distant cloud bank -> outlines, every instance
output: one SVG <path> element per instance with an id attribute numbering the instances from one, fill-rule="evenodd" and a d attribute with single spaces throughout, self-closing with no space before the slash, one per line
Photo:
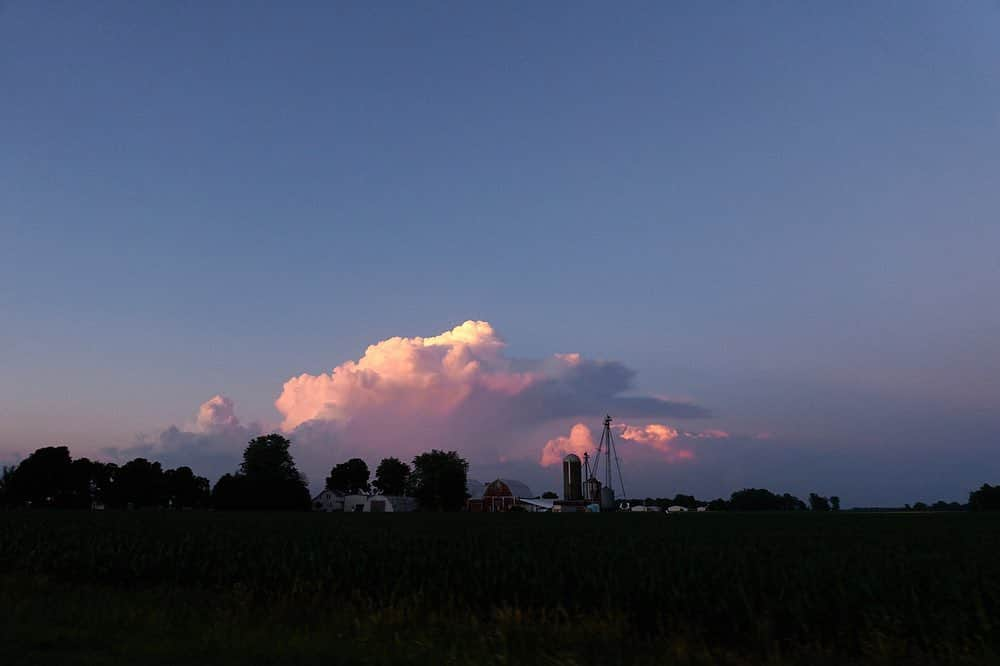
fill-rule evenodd
<path id="1" fill-rule="evenodd" d="M 636 426 L 621 423 L 612 426 L 612 434 L 616 441 L 616 449 L 619 455 L 628 457 L 633 450 L 630 446 L 621 447 L 623 443 L 627 445 L 638 445 L 654 452 L 657 460 L 665 462 L 679 462 L 695 459 L 694 442 L 705 439 L 729 439 L 729 433 L 719 430 L 708 430 L 700 432 L 679 431 L 670 426 L 658 423 Z M 558 464 L 566 454 L 573 453 L 581 457 L 584 453 L 593 453 L 597 447 L 599 439 L 588 426 L 582 423 L 578 423 L 572 426 L 569 436 L 550 439 L 543 447 L 540 464 L 545 467 Z"/>

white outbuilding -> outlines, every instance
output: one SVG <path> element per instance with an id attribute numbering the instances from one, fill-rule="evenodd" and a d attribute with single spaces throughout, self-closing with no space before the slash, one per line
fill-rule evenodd
<path id="1" fill-rule="evenodd" d="M 347 495 L 343 498 L 344 502 L 343 512 L 364 512 L 368 503 L 368 496 L 366 495 L 354 494 L 356 495 Z"/>
<path id="2" fill-rule="evenodd" d="M 402 496 L 373 495 L 367 498 L 367 503 L 363 511 L 376 513 L 385 512 L 411 512 L 417 510 L 417 504 L 415 498 Z"/>

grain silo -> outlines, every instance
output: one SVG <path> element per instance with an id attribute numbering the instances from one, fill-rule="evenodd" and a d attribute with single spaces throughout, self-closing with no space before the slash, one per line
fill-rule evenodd
<path id="1" fill-rule="evenodd" d="M 582 479 L 581 460 L 577 455 L 570 453 L 563 459 L 563 475 L 564 479 L 563 499 L 566 500 L 574 501 L 583 499 L 582 488 Z"/>

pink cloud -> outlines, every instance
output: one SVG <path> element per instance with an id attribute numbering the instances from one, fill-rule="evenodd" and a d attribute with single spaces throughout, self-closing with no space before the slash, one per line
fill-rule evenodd
<path id="1" fill-rule="evenodd" d="M 275 404 L 283 416 L 282 426 L 287 432 L 311 420 L 344 422 L 361 412 L 378 408 L 399 412 L 445 416 L 457 410 L 477 388 L 508 395 L 517 395 L 539 379 L 536 373 L 511 371 L 510 362 L 501 355 L 505 345 L 487 321 L 467 321 L 452 329 L 434 337 L 391 338 L 370 346 L 358 361 L 346 361 L 328 373 L 317 375 L 302 374 L 287 381 Z"/>
<path id="2" fill-rule="evenodd" d="M 635 444 L 646 450 L 655 452 L 658 459 L 668 462 L 688 461 L 695 459 L 695 453 L 689 446 L 694 440 L 717 439 L 725 439 L 730 437 L 728 432 L 721 430 L 707 430 L 698 432 L 680 431 L 668 425 L 657 423 L 636 426 L 620 423 L 613 426 L 619 446 L 618 451 L 623 458 L 628 458 L 635 450 L 630 445 Z M 568 437 L 564 436 L 549 439 L 543 447 L 540 463 L 544 468 L 559 463 L 566 454 L 573 453 L 581 456 L 585 453 L 595 454 L 597 446 L 592 430 L 582 423 L 577 423 L 572 428 Z"/>
<path id="3" fill-rule="evenodd" d="M 201 405 L 198 412 L 195 428 L 197 432 L 209 432 L 221 429 L 239 426 L 239 421 L 235 414 L 234 403 L 230 398 L 217 394 Z"/>
<path id="4" fill-rule="evenodd" d="M 548 440 L 543 449 L 540 464 L 544 467 L 559 464 L 567 454 L 574 453 L 582 458 L 584 453 L 593 453 L 597 445 L 593 438 L 592 431 L 585 424 L 579 423 L 573 426 L 568 437 L 559 437 Z"/>
<path id="5" fill-rule="evenodd" d="M 728 432 L 721 430 L 715 430 L 712 429 L 699 432 L 685 432 L 684 435 L 689 438 L 694 439 L 727 439 L 731 436 Z"/>
<path id="6" fill-rule="evenodd" d="M 675 429 L 662 424 L 650 424 L 643 427 L 635 427 L 621 424 L 619 438 L 645 445 L 658 450 L 666 452 L 671 450 L 670 443 L 681 434 Z"/>
<path id="7" fill-rule="evenodd" d="M 322 478 L 334 463 L 356 455 L 376 465 L 380 457 L 391 455 L 405 459 L 432 448 L 460 451 L 473 465 L 537 460 L 537 443 L 551 423 L 568 424 L 596 418 L 608 411 L 626 418 L 699 418 L 709 414 L 703 408 L 688 402 L 681 403 L 633 393 L 634 371 L 618 362 L 587 359 L 576 353 L 555 354 L 543 359 L 512 358 L 506 354 L 506 344 L 488 321 L 467 321 L 435 336 L 389 337 L 367 347 L 359 357 L 336 363 L 329 372 L 305 373 L 287 379 L 274 402 L 280 416 L 280 429 L 293 440 L 296 463 L 314 478 Z M 230 398 L 217 394 L 201 405 L 194 424 L 186 430 L 172 426 L 157 437 L 145 439 L 127 451 L 154 451 L 163 456 L 212 457 L 220 466 L 238 458 L 248 439 L 262 431 L 259 424 L 242 425 Z M 562 449 L 582 451 L 592 447 L 586 427 L 571 431 L 564 444 L 550 446 L 549 458 Z"/>

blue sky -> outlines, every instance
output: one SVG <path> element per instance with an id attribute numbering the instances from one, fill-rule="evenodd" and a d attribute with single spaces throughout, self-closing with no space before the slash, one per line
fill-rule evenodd
<path id="1" fill-rule="evenodd" d="M 561 351 L 617 361 L 637 372 L 635 392 L 690 399 L 713 413 L 697 426 L 777 436 L 706 452 L 689 465 L 664 465 L 638 483 L 642 489 L 724 494 L 744 484 L 835 492 L 863 503 L 961 497 L 974 484 L 1000 481 L 1000 252 L 1000 7 L 995 2 L 765 3 L 340 3 L 34 3 L 15 1 L 0 6 L 0 342 L 0 455 L 11 458 L 59 441 L 83 452 L 128 445 L 138 435 L 189 422 L 200 404 L 218 392 L 234 398 L 243 420 L 281 421 L 272 403 L 293 374 L 326 372 L 389 336 L 432 336 L 469 319 L 488 320 L 506 341 L 511 358 L 542 358 Z"/>

